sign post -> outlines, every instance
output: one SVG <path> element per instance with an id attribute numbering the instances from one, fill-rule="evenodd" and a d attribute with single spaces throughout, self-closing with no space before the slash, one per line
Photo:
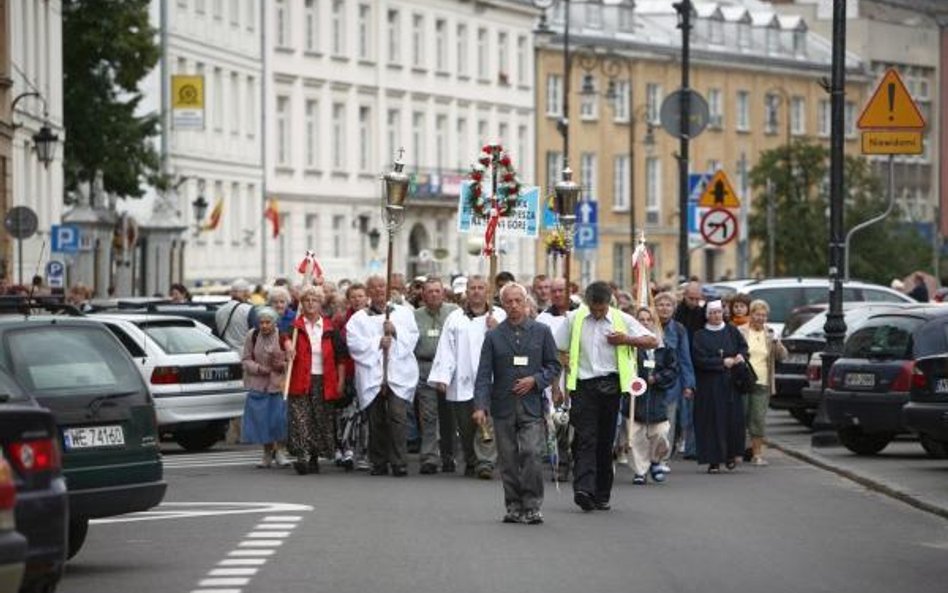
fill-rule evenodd
<path id="1" fill-rule="evenodd" d="M 26 206 L 17 206 L 10 209 L 4 219 L 4 226 L 6 230 L 11 236 L 17 240 L 18 270 L 18 282 L 23 285 L 23 256 L 22 241 L 33 236 L 36 232 L 38 227 L 38 219 L 36 213 L 30 208 Z"/>

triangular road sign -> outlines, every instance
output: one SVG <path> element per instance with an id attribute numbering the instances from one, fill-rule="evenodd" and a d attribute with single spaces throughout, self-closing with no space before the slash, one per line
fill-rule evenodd
<path id="1" fill-rule="evenodd" d="M 736 208 L 740 207 L 740 200 L 734 190 L 726 174 L 723 170 L 718 170 L 707 184 L 704 192 L 698 200 L 698 207 L 715 208 Z"/>
<path id="2" fill-rule="evenodd" d="M 858 129 L 923 129 L 926 125 L 925 120 L 898 73 L 895 69 L 889 69 L 876 89 L 873 95 L 864 109 L 857 123 Z"/>

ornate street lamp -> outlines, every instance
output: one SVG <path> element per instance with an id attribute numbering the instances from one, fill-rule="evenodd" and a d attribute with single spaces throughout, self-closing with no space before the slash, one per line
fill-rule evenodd
<path id="1" fill-rule="evenodd" d="M 405 219 L 405 205 L 409 196 L 410 177 L 404 171 L 404 164 L 402 160 L 404 149 L 400 148 L 392 169 L 382 176 L 383 183 L 382 218 L 388 234 L 388 245 L 386 267 L 386 300 L 391 301 L 394 251 L 394 236 L 404 223 Z M 383 374 L 382 385 L 387 386 L 388 352 L 385 351 L 383 361 Z M 390 307 L 386 306 L 385 318 L 387 322 L 390 315 Z"/>
<path id="2" fill-rule="evenodd" d="M 38 160 L 47 168 L 54 159 L 55 153 L 55 148 L 59 138 L 51 129 L 48 122 L 48 111 L 45 99 L 37 92 L 26 92 L 19 95 L 14 99 L 11 105 L 11 122 L 14 130 L 24 125 L 12 122 L 12 117 L 15 112 L 16 106 L 19 101 L 25 98 L 32 97 L 38 98 L 43 103 L 44 117 L 44 122 L 37 133 L 35 133 L 32 137 Z"/>
<path id="3" fill-rule="evenodd" d="M 204 219 L 209 205 L 204 196 L 204 193 L 206 185 L 204 181 L 200 180 L 198 183 L 199 192 L 197 197 L 191 202 L 195 223 L 194 235 L 198 235 L 203 231 Z"/>
<path id="4" fill-rule="evenodd" d="M 576 223 L 576 211 L 581 193 L 581 186 L 572 180 L 573 172 L 568 166 L 562 171 L 562 180 L 555 185 L 555 204 L 559 228 L 563 235 L 565 244 L 564 269 L 564 275 L 568 288 L 570 280 L 570 272 L 571 254 L 573 246 L 573 235 Z"/>

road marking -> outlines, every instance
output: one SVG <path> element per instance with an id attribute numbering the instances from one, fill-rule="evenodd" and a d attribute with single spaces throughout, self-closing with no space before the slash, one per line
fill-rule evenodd
<path id="1" fill-rule="evenodd" d="M 302 516 L 267 516 L 262 519 L 263 522 L 275 522 L 279 521 L 294 522 L 298 522 L 302 520 Z M 314 509 L 310 507 L 306 510 L 312 511 Z"/>
<path id="2" fill-rule="evenodd" d="M 234 558 L 232 559 L 225 559 L 218 563 L 219 566 L 261 566 L 265 564 L 267 558 Z M 272 553 L 272 550 L 261 550 L 261 552 L 268 552 Z"/>
<path id="3" fill-rule="evenodd" d="M 266 523 L 257 527 L 260 529 L 273 529 L 277 530 L 288 529 L 292 529 L 297 525 L 294 523 Z"/>
<path id="4" fill-rule="evenodd" d="M 281 540 L 247 540 L 249 541 L 244 541 L 237 544 L 241 547 L 279 547 L 284 542 Z"/>
<path id="5" fill-rule="evenodd" d="M 247 585 L 251 579 L 248 578 L 212 578 L 208 579 L 205 579 L 199 582 L 199 587 L 237 586 Z"/>
<path id="6" fill-rule="evenodd" d="M 224 589 L 214 588 L 212 589 L 200 589 L 192 590 L 191 593 L 241 593 L 241 589 Z"/>
<path id="7" fill-rule="evenodd" d="M 210 571 L 208 575 L 212 577 L 229 577 L 250 576 L 254 576 L 258 570 L 257 568 L 218 568 Z"/>
<path id="8" fill-rule="evenodd" d="M 288 536 L 290 532 L 288 531 L 255 531 L 247 534 L 245 537 L 252 538 L 259 538 L 263 539 L 272 538 L 284 538 Z"/>
<path id="9" fill-rule="evenodd" d="M 259 556 L 272 556 L 275 552 L 275 550 L 262 549 L 256 550 L 252 549 L 250 550 L 234 550 L 229 552 L 228 556 L 236 557 Z"/>
<path id="10" fill-rule="evenodd" d="M 243 503 L 233 502 L 165 502 L 149 511 L 128 514 L 115 517 L 100 519 L 95 519 L 89 522 L 94 525 L 173 519 L 260 513 L 299 512 L 312 512 L 313 506 L 288 503 L 266 502 Z M 296 515 L 282 517 L 274 515 L 268 515 L 263 521 L 274 521 L 273 517 L 279 517 L 279 521 L 290 522 L 300 521 L 303 517 Z"/>

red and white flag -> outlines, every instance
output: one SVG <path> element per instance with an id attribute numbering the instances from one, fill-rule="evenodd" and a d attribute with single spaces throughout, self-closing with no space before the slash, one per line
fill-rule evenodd
<path id="1" fill-rule="evenodd" d="M 634 300 L 636 305 L 640 307 L 645 307 L 649 306 L 649 278 L 651 270 L 653 266 L 653 259 L 644 241 L 640 240 L 632 256 L 634 287 Z"/>
<path id="2" fill-rule="evenodd" d="M 323 276 L 323 270 L 313 250 L 307 250 L 306 254 L 299 264 L 297 269 L 299 273 L 303 275 L 306 280 L 304 284 L 308 283 L 314 278 Z"/>

